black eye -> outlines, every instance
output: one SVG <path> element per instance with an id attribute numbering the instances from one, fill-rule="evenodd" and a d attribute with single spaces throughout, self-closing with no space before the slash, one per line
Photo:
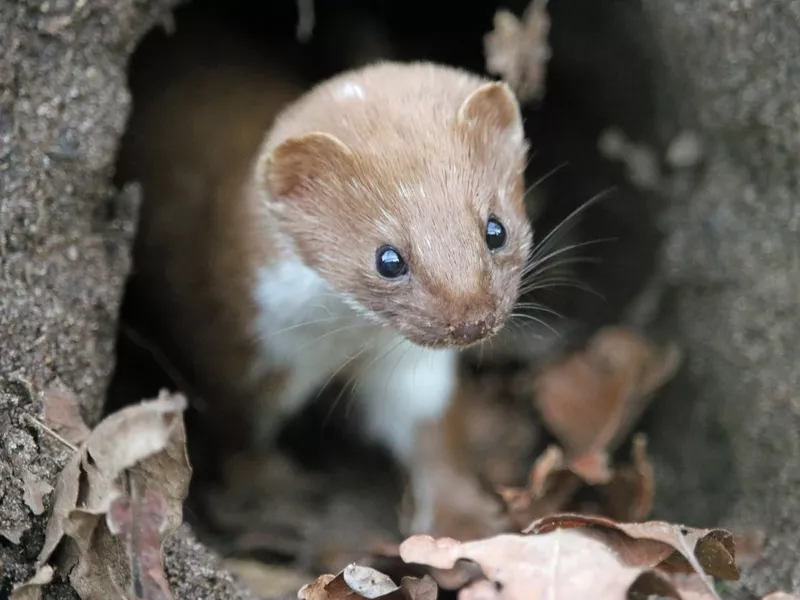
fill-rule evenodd
<path id="1" fill-rule="evenodd" d="M 492 251 L 500 249 L 505 245 L 507 237 L 506 231 L 503 225 L 494 217 L 490 217 L 487 222 L 486 233 L 485 237 L 488 248 Z"/>
<path id="2" fill-rule="evenodd" d="M 376 254 L 376 270 L 381 276 L 387 279 L 395 279 L 405 275 L 408 271 L 408 266 L 397 250 L 390 246 L 384 246 L 379 248 Z"/>

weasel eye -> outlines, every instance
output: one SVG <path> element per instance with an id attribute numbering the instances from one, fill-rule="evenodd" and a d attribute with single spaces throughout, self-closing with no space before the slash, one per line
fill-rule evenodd
<path id="1" fill-rule="evenodd" d="M 488 248 L 492 251 L 500 249 L 505 245 L 507 237 L 506 230 L 499 220 L 492 216 L 488 219 L 485 238 Z"/>
<path id="2" fill-rule="evenodd" d="M 408 266 L 397 250 L 390 246 L 384 246 L 379 248 L 376 254 L 376 270 L 381 276 L 387 279 L 395 279 L 405 275 L 408 271 Z"/>

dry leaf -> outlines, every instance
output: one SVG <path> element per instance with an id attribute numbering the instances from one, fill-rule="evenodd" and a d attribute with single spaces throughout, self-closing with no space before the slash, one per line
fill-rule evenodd
<path id="1" fill-rule="evenodd" d="M 147 490 L 143 498 L 124 496 L 118 497 L 112 504 L 106 516 L 106 523 L 111 534 L 119 537 L 124 541 L 130 563 L 131 578 L 130 587 L 131 597 L 143 597 L 147 600 L 174 600 L 164 573 L 161 553 L 162 539 L 161 535 L 167 524 L 167 503 L 163 496 L 154 490 Z"/>
<path id="2" fill-rule="evenodd" d="M 43 420 L 45 425 L 57 433 L 67 441 L 77 446 L 83 442 L 89 435 L 90 429 L 85 423 L 80 411 L 80 403 L 78 397 L 61 384 L 56 384 L 45 390 L 43 394 Z"/>
<path id="3" fill-rule="evenodd" d="M 739 573 L 735 563 L 735 551 L 732 534 L 720 529 L 695 529 L 658 521 L 639 523 L 620 523 L 601 517 L 573 514 L 565 514 L 542 518 L 530 526 L 524 533 L 545 534 L 558 530 L 589 528 L 621 533 L 624 538 L 607 538 L 625 547 L 625 551 L 635 555 L 640 564 L 675 573 L 704 573 L 724 580 L 738 580 Z"/>
<path id="4" fill-rule="evenodd" d="M 762 600 L 800 600 L 800 596 L 783 592 L 774 592 L 765 596 L 764 596 Z"/>
<path id="5" fill-rule="evenodd" d="M 652 508 L 655 491 L 655 477 L 652 464 L 647 453 L 647 437 L 643 434 L 638 434 L 633 438 L 632 453 L 632 464 L 617 468 L 608 483 L 597 488 L 598 492 L 602 499 L 603 509 L 603 514 L 617 521 L 628 522 L 636 522 L 644 520 L 649 514 Z"/>
<path id="6" fill-rule="evenodd" d="M 550 26 L 550 20 L 546 10 L 547 0 L 531 0 L 521 20 L 508 11 L 500 10 L 495 14 L 493 31 L 484 36 L 484 49 L 487 71 L 504 79 L 512 87 L 520 101 L 526 102 L 542 96 L 546 67 L 550 57 L 550 50 L 547 42 Z"/>
<path id="7" fill-rule="evenodd" d="M 585 529 L 554 530 L 544 535 L 506 534 L 478 541 L 461 543 L 449 538 L 434 539 L 428 536 L 413 536 L 400 545 L 401 557 L 407 562 L 427 565 L 441 569 L 451 569 L 460 559 L 475 562 L 491 585 L 476 582 L 460 591 L 459 600 L 571 600 L 577 598 L 591 598 L 595 600 L 625 600 L 633 587 L 646 593 L 666 590 L 673 591 L 664 579 L 655 574 L 646 579 L 642 576 L 649 573 L 649 568 L 641 564 L 629 561 L 630 556 L 609 545 L 602 531 Z M 646 581 L 657 581 L 660 587 L 654 589 L 646 587 Z"/>
<path id="8" fill-rule="evenodd" d="M 558 446 L 552 445 L 538 458 L 532 469 L 527 487 L 522 488 L 498 486 L 498 491 L 505 502 L 512 521 L 518 529 L 523 529 L 536 519 L 573 509 L 583 512 L 573 505 L 574 498 L 585 483 L 598 483 L 609 480 L 606 484 L 594 487 L 600 500 L 600 505 L 595 511 L 617 520 L 639 521 L 645 518 L 651 509 L 654 492 L 654 477 L 653 470 L 646 452 L 646 438 L 642 433 L 634 438 L 632 454 L 633 464 L 613 469 L 607 462 L 607 456 L 604 452 L 595 456 L 584 454 L 580 461 L 566 461 L 563 452 Z"/>
<path id="9" fill-rule="evenodd" d="M 533 382 L 536 396 L 535 403 L 546 425 L 561 443 L 569 461 L 604 451 L 613 451 L 648 404 L 650 394 L 674 375 L 680 363 L 681 354 L 675 346 L 658 349 L 634 333 L 623 328 L 606 328 L 596 334 L 583 352 L 576 353 L 562 363 L 552 366 L 537 376 Z"/>
<path id="10" fill-rule="evenodd" d="M 610 464 L 610 457 L 606 451 L 601 449 L 594 449 L 569 460 L 566 467 L 584 482 L 590 485 L 596 485 L 605 484 L 611 481 L 613 474 Z"/>
<path id="11" fill-rule="evenodd" d="M 581 485 L 580 479 L 565 466 L 563 452 L 556 445 L 551 445 L 536 461 L 531 471 L 527 488 L 505 487 L 498 487 L 498 492 L 505 502 L 511 519 L 517 529 L 522 529 L 536 519 L 564 511 Z"/>
<path id="12" fill-rule="evenodd" d="M 125 543 L 110 532 L 103 518 L 118 498 L 125 499 L 126 487 L 140 494 L 156 493 L 163 499 L 164 537 L 170 535 L 182 522 L 182 504 L 187 494 L 191 470 L 186 453 L 186 444 L 182 413 L 186 406 L 185 398 L 162 393 L 158 399 L 127 407 L 107 417 L 89 435 L 61 472 L 55 488 L 53 511 L 46 531 L 45 542 L 39 557 L 40 566 L 48 561 L 59 543 L 64 545 L 59 567 L 70 574 L 70 582 L 82 598 L 131 597 L 124 591 L 130 588 L 130 561 Z"/>
<path id="13" fill-rule="evenodd" d="M 44 497 L 53 491 L 53 487 L 46 482 L 41 480 L 26 470 L 24 471 L 22 480 L 23 484 L 23 499 L 34 515 L 42 515 L 45 509 L 44 504 Z"/>
<path id="14" fill-rule="evenodd" d="M 40 600 L 42 596 L 42 586 L 51 583 L 53 579 L 54 569 L 48 565 L 37 570 L 33 577 L 24 583 L 15 587 L 10 596 L 10 600 Z"/>
<path id="15" fill-rule="evenodd" d="M 328 574 L 320 576 L 313 583 L 303 586 L 298 593 L 298 599 L 304 600 L 436 600 L 438 591 L 435 583 L 431 577 L 426 576 L 421 579 L 404 577 L 399 587 L 386 575 L 372 568 L 351 564 L 336 576 Z"/>

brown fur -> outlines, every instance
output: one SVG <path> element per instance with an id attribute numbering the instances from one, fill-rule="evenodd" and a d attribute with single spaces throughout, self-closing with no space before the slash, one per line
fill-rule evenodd
<path id="1" fill-rule="evenodd" d="M 291 237 L 304 261 L 315 268 L 335 288 L 420 345 L 432 346 L 461 345 L 458 332 L 468 325 L 479 325 L 485 337 L 497 331 L 504 323 L 515 302 L 520 273 L 529 251 L 531 231 L 523 206 L 523 173 L 527 151 L 518 105 L 507 87 L 451 68 L 422 63 L 410 65 L 383 63 L 338 76 L 317 87 L 280 116 L 265 144 L 259 169 L 261 182 L 275 208 L 276 223 Z M 374 251 L 384 243 L 396 247 L 410 265 L 410 279 L 390 282 L 376 275 Z M 506 248 L 492 254 L 486 249 L 485 226 L 490 214 L 497 216 L 509 231 Z M 337 98 L 344 85 L 359 86 L 365 97 Z"/>
<path id="2" fill-rule="evenodd" d="M 134 271 L 128 288 L 139 306 L 147 310 L 160 342 L 205 397 L 222 443 L 238 446 L 247 437 L 241 435 L 254 394 L 283 384 L 281 373 L 268 373 L 263 380 L 243 385 L 250 364 L 259 352 L 247 331 L 256 313 L 250 292 L 254 265 L 274 255 L 269 239 L 252 219 L 256 201 L 248 196 L 246 183 L 253 157 L 278 111 L 301 94 L 303 87 L 265 61 L 255 60 L 255 48 L 243 40 L 224 37 L 217 29 L 198 26 L 188 28 L 138 66 L 148 75 L 148 88 L 137 93 L 127 132 L 120 149 L 117 180 L 140 182 L 144 196 L 134 254 Z"/>
<path id="3" fill-rule="evenodd" d="M 131 292 L 152 310 L 153 320 L 211 406 L 211 418 L 230 426 L 223 440 L 240 443 L 250 405 L 283 384 L 286 373 L 268 370 L 260 381 L 247 378 L 259 352 L 251 335 L 256 309 L 252 299 L 255 268 L 280 259 L 283 251 L 294 250 L 346 299 L 419 344 L 430 346 L 464 345 L 465 331 L 475 327 L 484 338 L 501 328 L 516 301 L 520 275 L 530 248 L 530 228 L 523 205 L 523 173 L 526 150 L 519 109 L 508 88 L 461 71 L 428 64 L 380 64 L 339 76 L 313 89 L 274 119 L 286 104 L 300 96 L 300 88 L 265 64 L 239 58 L 250 51 L 227 40 L 214 44 L 214 66 L 194 70 L 186 57 L 210 42 L 203 36 L 158 54 L 150 68 L 161 70 L 162 87 L 139 96 L 120 155 L 119 179 L 141 181 L 144 198 Z M 411 267 L 410 279 L 386 281 L 375 273 L 375 249 L 386 242 L 398 248 Z M 509 231 L 506 248 L 490 254 L 484 240 L 486 219 L 495 214 Z M 346 82 L 361 86 L 365 99 L 336 97 Z M 219 52 L 226 43 L 232 51 Z"/>

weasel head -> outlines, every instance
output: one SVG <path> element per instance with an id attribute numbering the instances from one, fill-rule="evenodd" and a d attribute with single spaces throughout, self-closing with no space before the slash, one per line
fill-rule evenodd
<path id="1" fill-rule="evenodd" d="M 532 232 L 524 206 L 524 172 L 527 149 L 518 103 L 506 85 L 474 78 L 475 83 L 448 111 L 427 111 L 424 101 L 410 113 L 390 105 L 370 106 L 368 95 L 363 106 L 348 104 L 330 122 L 348 124 L 289 136 L 264 152 L 256 173 L 281 231 L 289 236 L 303 262 L 317 271 L 346 302 L 374 321 L 392 328 L 414 343 L 431 348 L 465 347 L 488 339 L 505 325 L 517 300 L 524 267 L 530 252 Z"/>

